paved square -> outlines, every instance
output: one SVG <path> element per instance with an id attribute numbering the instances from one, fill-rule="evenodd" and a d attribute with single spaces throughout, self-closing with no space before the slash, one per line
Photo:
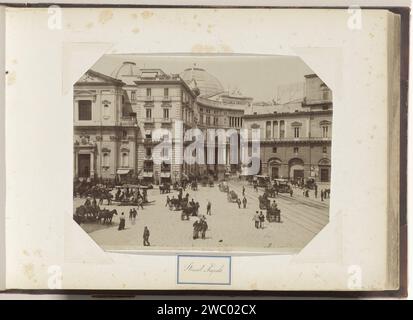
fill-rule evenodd
<path id="1" fill-rule="evenodd" d="M 242 181 L 235 180 L 228 182 L 230 190 L 234 190 L 242 199 L 242 185 L 246 188 L 247 207 L 239 209 L 237 204 L 228 202 L 226 193 L 220 191 L 217 184 L 213 187 L 205 187 L 199 186 L 198 191 L 192 191 L 188 188 L 183 194 L 189 193 L 189 200 L 193 199 L 200 204 L 199 214 L 207 217 L 208 229 L 205 240 L 192 238 L 193 234 L 193 224 L 197 217 L 191 217 L 189 221 L 181 221 L 181 211 L 171 211 L 166 205 L 166 194 L 161 194 L 157 188 L 148 191 L 148 201 L 155 201 L 144 207 L 144 211 L 139 208 L 136 220 L 129 220 L 129 211 L 133 206 L 105 205 L 101 205 L 101 209 L 105 208 L 118 210 L 118 216 L 114 216 L 112 225 L 106 225 L 88 222 L 80 225 L 104 250 L 166 250 L 177 249 L 233 251 L 244 251 L 298 252 L 329 222 L 329 202 L 314 198 L 314 192 L 310 190 L 310 198 L 303 197 L 301 189 L 295 189 L 292 197 L 288 194 L 280 194 L 274 199 L 281 210 L 281 223 L 269 223 L 266 219 L 263 229 L 255 229 L 253 218 L 255 213 L 259 208 L 258 196 L 263 194 L 263 190 L 254 191 L 253 187 Z M 146 225 L 150 231 L 149 247 L 143 247 L 143 230 Z M 126 226 L 125 230 L 118 231 L 119 215 L 124 212 L 126 220 Z M 208 200 L 212 203 L 212 216 L 206 215 L 206 208 Z M 85 199 L 75 198 L 74 203 L 75 208 L 84 203 Z M 173 191 L 168 195 L 177 197 L 177 191 Z M 265 216 L 266 211 L 262 210 Z"/>

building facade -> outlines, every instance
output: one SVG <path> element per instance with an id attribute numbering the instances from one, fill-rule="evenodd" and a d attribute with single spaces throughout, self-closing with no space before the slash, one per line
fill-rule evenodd
<path id="1" fill-rule="evenodd" d="M 315 75 L 306 75 L 305 80 L 305 96 L 301 99 L 284 104 L 269 106 L 252 106 L 244 116 L 245 127 L 249 129 L 260 129 L 260 174 L 269 176 L 273 178 L 285 178 L 296 180 L 311 178 L 319 182 L 330 182 L 331 169 L 332 98 L 331 90 Z"/>
<path id="2" fill-rule="evenodd" d="M 91 178 L 100 177 L 106 179 L 114 179 L 116 175 L 135 170 L 136 160 L 135 142 L 136 138 L 136 118 L 131 114 L 126 114 L 122 111 L 123 106 L 122 102 L 124 94 L 124 83 L 117 79 L 90 70 L 81 77 L 74 87 L 73 115 L 74 123 L 74 176 L 80 178 Z"/>
<path id="3" fill-rule="evenodd" d="M 260 174 L 293 179 L 313 178 L 317 181 L 328 182 L 330 178 L 331 164 L 332 101 L 330 89 L 314 74 L 305 76 L 304 97 L 282 104 L 265 103 L 253 104 L 253 98 L 244 96 L 238 92 L 226 92 L 216 78 L 201 68 L 188 68 L 180 74 L 166 74 L 162 69 L 140 69 L 132 62 L 125 62 L 109 76 L 90 70 L 74 85 L 74 174 L 76 178 L 98 178 L 124 181 L 131 180 L 145 180 L 152 183 L 175 182 L 184 176 L 214 174 L 219 180 L 227 173 L 240 171 L 240 164 L 230 164 L 231 139 L 225 142 L 225 163 L 218 163 L 218 148 L 216 144 L 213 164 L 207 164 L 208 144 L 205 139 L 204 164 L 188 164 L 177 157 L 180 153 L 174 150 L 187 146 L 192 141 L 183 141 L 183 136 L 175 134 L 175 124 L 182 123 L 182 131 L 195 128 L 201 130 L 206 138 L 207 129 L 232 129 L 237 133 L 242 129 L 260 129 Z M 161 150 L 154 148 L 161 142 L 167 142 L 170 147 Z"/>

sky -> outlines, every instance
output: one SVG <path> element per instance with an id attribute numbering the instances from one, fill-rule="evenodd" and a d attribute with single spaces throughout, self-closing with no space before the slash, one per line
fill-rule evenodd
<path id="1" fill-rule="evenodd" d="M 109 75 L 125 61 L 130 61 L 135 62 L 138 68 L 160 68 L 166 73 L 182 73 L 185 69 L 195 66 L 204 69 L 215 77 L 220 81 L 224 88 L 231 91 L 235 89 L 239 90 L 245 96 L 253 97 L 255 101 L 272 101 L 277 95 L 277 87 L 281 85 L 286 85 L 304 82 L 304 75 L 314 73 L 300 58 L 291 56 L 252 56 L 230 55 L 141 55 L 135 54 L 131 55 L 106 55 L 99 59 L 91 69 Z"/>

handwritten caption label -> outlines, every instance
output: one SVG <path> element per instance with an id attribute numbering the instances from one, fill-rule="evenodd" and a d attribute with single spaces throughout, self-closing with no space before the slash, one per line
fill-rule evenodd
<path id="1" fill-rule="evenodd" d="M 177 284 L 206 284 L 229 285 L 231 284 L 231 257 L 227 256 L 185 256 L 177 256 Z"/>

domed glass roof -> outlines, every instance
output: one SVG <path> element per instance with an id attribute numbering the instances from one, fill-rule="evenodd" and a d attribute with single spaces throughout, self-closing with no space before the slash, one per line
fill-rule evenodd
<path id="1" fill-rule="evenodd" d="M 133 81 L 136 80 L 137 75 L 139 74 L 139 70 L 134 62 L 125 61 L 111 73 L 111 76 L 115 78 L 123 81 L 127 84 L 134 84 Z"/>
<path id="2" fill-rule="evenodd" d="M 196 84 L 200 91 L 200 95 L 210 95 L 224 91 L 224 89 L 222 85 L 217 78 L 212 75 L 203 69 L 201 68 L 194 67 L 192 68 L 188 68 L 183 71 L 180 75 L 182 79 L 188 83 L 188 84 L 195 80 Z"/>

